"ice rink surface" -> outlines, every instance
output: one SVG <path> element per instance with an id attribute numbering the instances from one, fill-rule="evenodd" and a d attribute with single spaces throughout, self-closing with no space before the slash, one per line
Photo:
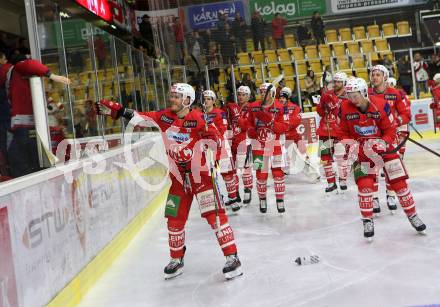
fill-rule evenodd
<path id="1" fill-rule="evenodd" d="M 186 230 L 186 252 L 184 273 L 175 279 L 164 281 L 163 269 L 169 260 L 166 225 L 162 209 L 142 230 L 125 251 L 84 298 L 80 307 L 201 306 L 339 306 L 414 306 L 440 304 L 440 159 L 409 143 L 405 162 L 410 174 L 410 187 L 414 195 L 419 215 L 428 227 L 426 235 L 416 234 L 399 206 L 398 214 L 391 216 L 386 206 L 384 183 L 382 178 L 380 189 L 382 213 L 375 220 L 375 237 L 372 243 L 365 242 L 357 199 L 357 191 L 351 175 L 348 190 L 344 195 L 324 196 L 325 182 L 311 184 L 304 175 L 288 175 L 286 192 L 286 213 L 282 216 L 277 213 L 274 196 L 268 196 L 268 212 L 264 215 L 259 212 L 256 191 L 250 206 L 241 209 L 238 214 L 230 216 L 230 222 L 234 230 L 244 275 L 232 281 L 225 281 L 221 271 L 225 261 L 211 228 L 200 216 L 197 204 L 193 203 Z M 299 266 L 294 263 L 295 257 L 314 255 L 321 257 L 321 263 Z M 423 143 L 440 152 L 440 140 L 422 140 Z M 273 186 L 269 186 L 267 194 L 273 193 Z"/>

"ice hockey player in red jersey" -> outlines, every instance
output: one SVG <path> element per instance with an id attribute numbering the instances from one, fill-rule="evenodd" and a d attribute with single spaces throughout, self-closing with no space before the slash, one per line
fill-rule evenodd
<path id="1" fill-rule="evenodd" d="M 284 107 L 279 101 L 275 99 L 276 89 L 269 83 L 263 83 L 260 87 L 260 93 L 263 100 L 252 103 L 249 107 L 249 117 L 239 119 L 239 124 L 242 129 L 248 132 L 248 136 L 257 142 L 252 142 L 253 165 L 256 170 L 257 184 L 257 189 L 259 197 L 260 209 L 261 213 L 267 213 L 267 201 L 266 197 L 268 173 L 270 166 L 273 178 L 278 213 L 285 212 L 284 200 L 285 188 L 285 182 L 284 173 L 282 169 L 285 165 L 280 141 L 281 137 L 288 130 L 288 123 L 284 118 Z"/>
<path id="2" fill-rule="evenodd" d="M 347 179 L 347 162 L 345 146 L 339 142 L 340 131 L 339 126 L 339 113 L 342 102 L 346 100 L 344 86 L 347 79 L 346 73 L 342 72 L 336 72 L 333 78 L 333 89 L 328 91 L 321 96 L 320 102 L 316 108 L 318 114 L 321 118 L 317 132 L 320 140 L 320 155 L 328 185 L 325 190 L 326 194 L 337 190 L 336 177 L 333 167 L 334 159 L 337 163 L 339 179 L 339 188 L 342 190 L 347 190 L 346 177 Z"/>
<path id="3" fill-rule="evenodd" d="M 236 172 L 241 172 L 244 191 L 243 205 L 246 206 L 251 202 L 253 185 L 252 166 L 252 156 L 250 140 L 247 137 L 247 132 L 241 129 L 238 122 L 240 118 L 247 119 L 249 110 L 249 100 L 252 92 L 248 86 L 240 86 L 237 90 L 237 95 L 238 103 L 234 102 L 227 103 L 225 107 L 228 125 L 228 129 L 232 135 L 230 141 L 234 167 L 228 175 L 231 181 L 232 181 L 230 185 L 226 184 L 229 193 L 236 196 L 236 201 L 238 204 L 241 200 L 239 190 L 239 178 Z"/>
<path id="4" fill-rule="evenodd" d="M 438 129 L 439 127 L 440 129 L 440 73 L 438 73 L 434 75 L 433 80 L 434 84 L 431 88 L 431 92 L 433 97 L 433 101 L 430 105 L 430 107 L 433 111 L 433 113 L 435 121 L 434 122 Z"/>
<path id="5" fill-rule="evenodd" d="M 168 221 L 169 245 L 171 260 L 164 270 L 166 280 L 182 274 L 184 264 L 183 260 L 185 252 L 185 224 L 187 220 L 193 198 L 197 199 L 202 217 L 205 218 L 215 232 L 220 246 L 226 258 L 226 263 L 223 269 L 223 273 L 228 280 L 242 274 L 233 232 L 228 222 L 228 218 L 219 196 L 215 191 L 212 179 L 204 165 L 206 161 L 203 143 L 208 139 L 217 142 L 222 138 L 219 131 L 214 124 L 206 122 L 205 114 L 197 110 L 190 110 L 190 106 L 194 102 L 195 96 L 194 89 L 189 84 L 177 83 L 171 87 L 169 95 L 170 107 L 161 111 L 145 112 L 138 112 L 124 107 L 117 103 L 102 99 L 97 105 L 97 114 L 110 116 L 115 119 L 121 117 L 129 120 L 135 117 L 139 116 L 146 120 L 152 120 L 159 126 L 167 153 L 170 166 L 170 178 L 172 182 L 166 204 L 165 215 Z M 194 161 L 201 156 L 201 163 Z M 194 175 L 198 172 L 199 176 Z"/>
<path id="6" fill-rule="evenodd" d="M 390 105 L 394 120 L 393 123 L 397 130 L 395 138 L 395 142 L 396 144 L 401 142 L 402 138 L 408 131 L 408 125 L 411 119 L 411 112 L 409 104 L 405 103 L 399 90 L 393 88 L 388 86 L 389 73 L 386 67 L 382 65 L 374 65 L 370 71 L 371 88 L 369 88 L 369 93 L 370 97 L 374 97 L 387 102 Z M 397 208 L 396 194 L 393 190 L 387 178 L 385 176 L 386 185 L 387 205 L 389 210 L 393 213 Z M 378 194 L 379 180 L 377 177 L 375 185 L 375 193 L 373 202 L 374 204 L 374 213 L 379 214 L 381 211 Z"/>
<path id="7" fill-rule="evenodd" d="M 354 140 L 359 142 L 359 150 L 356 160 L 353 165 L 354 176 L 358 189 L 358 196 L 360 209 L 363 220 L 364 232 L 364 237 L 369 238 L 374 237 L 373 206 L 373 198 L 374 184 L 378 168 L 384 167 L 385 173 L 388 178 L 392 188 L 396 192 L 400 203 L 412 226 L 419 232 L 423 232 L 427 227 L 417 215 L 414 200 L 407 184 L 408 175 L 399 155 L 393 151 L 396 133 L 396 128 L 390 106 L 388 102 L 374 96 L 369 97 L 367 84 L 362 78 L 349 78 L 346 83 L 345 90 L 349 100 L 343 102 L 340 115 L 341 140 Z"/>

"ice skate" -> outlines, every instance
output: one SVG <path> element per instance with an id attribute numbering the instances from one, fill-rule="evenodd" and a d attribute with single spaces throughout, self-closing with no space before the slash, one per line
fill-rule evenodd
<path id="1" fill-rule="evenodd" d="M 374 235 L 374 224 L 373 219 L 370 219 L 366 218 L 361 220 L 363 220 L 364 233 L 364 237 L 370 242 L 371 242 Z"/>
<path id="2" fill-rule="evenodd" d="M 412 216 L 408 217 L 409 220 L 411 224 L 414 228 L 418 232 L 422 234 L 425 234 L 426 226 L 418 216 L 417 214 L 413 214 Z"/>
<path id="3" fill-rule="evenodd" d="M 232 255 L 227 255 L 226 258 L 226 263 L 223 269 L 223 273 L 226 279 L 230 280 L 236 277 L 243 275 L 243 273 L 241 269 L 241 263 L 236 253 Z"/>
<path id="4" fill-rule="evenodd" d="M 164 269 L 164 277 L 166 280 L 169 279 L 174 278 L 182 274 L 184 265 L 183 257 L 179 258 L 171 258 L 170 262 L 169 263 Z"/>
<path id="5" fill-rule="evenodd" d="M 264 199 L 260 199 L 259 202 L 259 206 L 261 214 L 262 213 L 266 213 L 267 211 L 267 202 L 265 198 Z"/>
<path id="6" fill-rule="evenodd" d="M 336 191 L 337 193 L 337 187 L 336 183 L 328 183 L 328 185 L 325 189 L 325 193 L 328 195 L 330 195 L 331 192 Z"/>
<path id="7" fill-rule="evenodd" d="M 278 199 L 276 200 L 277 208 L 278 212 L 280 213 L 284 213 L 285 211 L 284 200 L 280 199 Z"/>
<path id="8" fill-rule="evenodd" d="M 389 211 L 390 209 L 391 214 L 394 214 L 397 209 L 397 204 L 395 196 L 388 195 L 387 198 L 387 204 Z"/>
<path id="9" fill-rule="evenodd" d="M 347 190 L 347 185 L 346 180 L 344 180 L 340 179 L 339 182 L 339 186 L 340 190 L 344 191 Z"/>
<path id="10" fill-rule="evenodd" d="M 247 188 L 245 188 L 244 191 L 244 197 L 243 202 L 244 206 L 247 206 L 251 201 L 252 197 L 252 193 L 251 189 Z"/>
<path id="11" fill-rule="evenodd" d="M 375 214 L 379 214 L 381 211 L 379 200 L 376 196 L 374 199 L 373 197 L 373 213 Z"/>

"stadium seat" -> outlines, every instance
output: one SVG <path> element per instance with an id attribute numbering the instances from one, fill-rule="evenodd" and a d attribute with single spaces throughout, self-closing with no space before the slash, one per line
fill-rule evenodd
<path id="1" fill-rule="evenodd" d="M 253 40 L 251 39 L 246 39 L 246 43 L 247 51 L 251 52 L 254 51 L 254 47 Z"/>
<path id="2" fill-rule="evenodd" d="M 305 91 L 306 90 L 305 81 L 305 76 L 301 76 L 299 79 L 300 83 L 300 87 L 302 91 Z"/>
<path id="3" fill-rule="evenodd" d="M 327 57 L 331 57 L 331 50 L 329 45 L 325 44 L 320 44 L 318 47 L 321 58 Z"/>
<path id="4" fill-rule="evenodd" d="M 349 61 L 347 56 L 342 56 L 344 57 L 338 57 L 337 60 L 337 64 L 338 70 L 347 70 L 351 69 Z"/>
<path id="5" fill-rule="evenodd" d="M 306 62 L 298 62 L 296 63 L 297 67 L 297 71 L 298 75 L 305 75 L 307 72 L 307 66 Z"/>
<path id="6" fill-rule="evenodd" d="M 106 80 L 109 81 L 113 80 L 114 78 L 114 70 L 112 69 L 107 69 L 105 75 Z"/>
<path id="7" fill-rule="evenodd" d="M 278 57 L 275 51 L 276 50 L 267 50 L 265 51 L 266 61 L 268 63 L 274 63 L 278 62 Z"/>
<path id="8" fill-rule="evenodd" d="M 84 87 L 76 87 L 78 88 L 74 88 L 74 92 L 75 100 L 82 100 L 86 98 L 85 95 L 86 97 L 86 88 Z"/>
<path id="9" fill-rule="evenodd" d="M 317 49 L 315 45 L 308 45 L 310 46 L 306 46 L 305 48 L 308 60 L 309 59 L 319 59 L 319 55 Z"/>
<path id="10" fill-rule="evenodd" d="M 390 50 L 389 43 L 388 45 L 387 39 L 376 39 L 375 41 L 376 51 L 386 51 Z"/>
<path id="11" fill-rule="evenodd" d="M 253 51 L 252 54 L 252 56 L 254 64 L 257 64 L 264 63 L 264 55 L 262 51 Z"/>
<path id="12" fill-rule="evenodd" d="M 367 27 L 368 35 L 369 39 L 373 39 L 376 38 L 381 37 L 381 32 L 380 34 L 379 26 L 377 25 L 370 25 L 368 26 Z"/>
<path id="13" fill-rule="evenodd" d="M 103 70 L 98 70 L 97 73 L 98 79 L 99 81 L 103 81 L 105 78 L 105 71 Z"/>
<path id="14" fill-rule="evenodd" d="M 393 37 L 397 36 L 396 33 L 395 25 L 392 23 L 385 23 L 387 24 L 383 24 L 382 27 L 383 37 L 385 38 L 389 37 Z"/>
<path id="15" fill-rule="evenodd" d="M 360 54 L 361 53 L 359 45 L 357 41 L 353 41 L 355 42 L 347 42 L 347 48 L 350 55 Z"/>
<path id="16" fill-rule="evenodd" d="M 286 86 L 290 88 L 294 91 L 296 91 L 296 87 L 295 80 L 292 78 L 285 78 L 285 82 Z"/>
<path id="17" fill-rule="evenodd" d="M 240 66 L 239 68 L 240 72 L 241 75 L 248 74 L 251 76 L 253 75 L 253 73 L 251 67 L 252 66 L 243 66 L 245 67 Z"/>
<path id="18" fill-rule="evenodd" d="M 280 68 L 278 64 L 268 64 L 267 67 L 268 65 L 269 74 L 271 78 L 275 78 L 281 74 L 281 72 Z"/>
<path id="19" fill-rule="evenodd" d="M 326 30 L 325 33 L 327 43 L 329 43 L 338 42 L 338 38 L 337 31 L 333 29 L 329 29 L 331 30 Z"/>
<path id="20" fill-rule="evenodd" d="M 308 62 L 310 66 L 311 70 L 312 70 L 316 73 L 314 74 L 322 72 L 322 68 L 321 61 L 319 59 L 315 59 L 313 60 L 309 60 Z"/>
<path id="21" fill-rule="evenodd" d="M 369 40 L 365 40 L 360 42 L 361 44 L 362 52 L 365 54 L 372 52 L 374 52 L 374 50 L 373 41 Z"/>
<path id="22" fill-rule="evenodd" d="M 366 68 L 364 56 L 359 54 L 360 55 L 354 56 L 352 58 L 353 68 L 356 69 L 362 68 Z"/>
<path id="23" fill-rule="evenodd" d="M 226 75 L 224 71 L 224 70 L 221 69 L 219 75 L 219 80 L 220 84 L 222 84 L 226 83 Z"/>
<path id="24" fill-rule="evenodd" d="M 411 27 L 410 29 L 409 22 L 407 21 L 401 21 L 396 23 L 397 27 L 398 36 L 400 37 L 407 36 L 411 36 L 412 34 Z"/>
<path id="25" fill-rule="evenodd" d="M 290 62 L 292 61 L 291 56 L 288 49 L 278 49 L 277 52 L 281 62 Z"/>
<path id="26" fill-rule="evenodd" d="M 323 59 L 322 57 L 322 62 L 324 66 L 330 67 L 332 65 L 330 64 L 331 58 L 329 57 L 324 57 Z"/>
<path id="27" fill-rule="evenodd" d="M 238 63 L 241 65 L 248 65 L 250 64 L 250 60 L 249 55 L 247 52 L 242 52 L 244 53 L 237 53 Z"/>
<path id="28" fill-rule="evenodd" d="M 291 50 L 293 54 L 294 59 L 298 61 L 299 60 L 303 60 L 305 59 L 304 52 L 302 47 L 293 47 L 295 48 L 291 48 Z"/>
<path id="29" fill-rule="evenodd" d="M 285 64 L 283 66 L 282 65 L 283 71 L 285 78 L 291 77 L 295 75 L 295 73 L 294 66 L 291 64 Z"/>
<path id="30" fill-rule="evenodd" d="M 286 47 L 288 48 L 292 48 L 297 46 L 296 41 L 294 35 L 290 34 L 286 35 L 285 34 L 285 39 Z"/>
<path id="31" fill-rule="evenodd" d="M 353 31 L 355 40 L 363 40 L 367 39 L 367 38 L 364 26 L 356 26 L 358 27 L 353 27 Z"/>
<path id="32" fill-rule="evenodd" d="M 263 69 L 265 75 L 263 76 L 262 71 L 260 66 L 256 67 L 254 67 L 255 71 L 256 80 L 260 80 L 261 82 L 265 82 L 264 81 L 263 77 L 265 78 L 266 76 L 266 72 L 264 70 L 266 69 Z"/>
<path id="33" fill-rule="evenodd" d="M 355 70 L 356 77 L 361 78 L 362 78 L 366 81 L 367 81 L 368 84 L 369 80 L 369 76 L 368 71 L 365 67 L 364 69 L 359 69 Z"/>
<path id="34" fill-rule="evenodd" d="M 372 58 L 370 59 L 372 62 L 380 60 L 379 59 L 379 57 L 377 52 L 371 52 L 370 54 L 369 52 L 369 56 Z"/>
<path id="35" fill-rule="evenodd" d="M 352 41 L 353 39 L 352 35 L 351 28 L 342 28 L 340 29 L 339 30 L 340 40 L 341 42 L 345 42 Z"/>
<path id="36" fill-rule="evenodd" d="M 335 57 L 346 55 L 345 43 L 336 43 L 332 45 L 333 49 L 334 56 L 337 56 Z"/>

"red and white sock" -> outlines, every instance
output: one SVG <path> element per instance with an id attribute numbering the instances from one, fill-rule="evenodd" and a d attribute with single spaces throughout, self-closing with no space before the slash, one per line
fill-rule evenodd
<path id="1" fill-rule="evenodd" d="M 373 193 L 372 189 L 365 188 L 359 191 L 358 190 L 358 195 L 359 205 L 362 217 L 365 218 L 372 218 L 373 216 Z"/>
<path id="2" fill-rule="evenodd" d="M 396 191 L 396 193 L 398 198 L 401 206 L 407 216 L 411 216 L 416 213 L 416 209 L 414 200 L 412 195 L 408 187 L 407 187 Z"/>
<path id="3" fill-rule="evenodd" d="M 258 180 L 257 178 L 257 191 L 260 199 L 264 199 L 266 198 L 267 188 L 267 179 L 263 180 Z"/>
<path id="4" fill-rule="evenodd" d="M 274 177 L 273 179 L 274 183 L 274 187 L 276 199 L 279 200 L 285 199 L 284 198 L 285 190 L 285 178 L 283 177 Z"/>
<path id="5" fill-rule="evenodd" d="M 169 245 L 170 253 L 171 258 L 179 258 L 183 257 L 184 253 L 185 237 L 185 232 L 183 227 L 176 227 L 168 226 L 169 241 Z"/>
<path id="6" fill-rule="evenodd" d="M 252 189 L 253 187 L 253 181 L 252 170 L 249 166 L 248 168 L 244 168 L 243 171 L 242 177 L 244 188 L 247 188 Z"/>
<path id="7" fill-rule="evenodd" d="M 237 196 L 237 186 L 234 174 L 224 174 L 223 177 L 228 195 L 229 199 L 235 199 Z"/>
<path id="8" fill-rule="evenodd" d="M 327 182 L 330 184 L 335 183 L 336 181 L 335 177 L 335 173 L 333 169 L 332 162 L 330 161 L 325 161 L 323 166 Z"/>

